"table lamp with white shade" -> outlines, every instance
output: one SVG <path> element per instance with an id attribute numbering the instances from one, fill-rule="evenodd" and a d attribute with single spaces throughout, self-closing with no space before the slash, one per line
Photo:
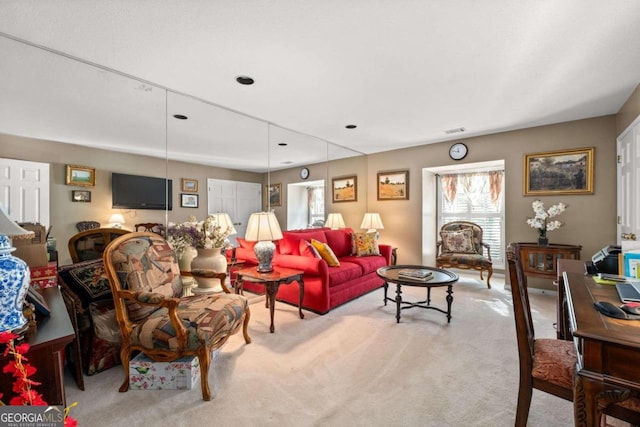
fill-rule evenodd
<path id="1" fill-rule="evenodd" d="M 325 223 L 325 227 L 328 227 L 332 229 L 336 229 L 345 228 L 346 226 L 342 216 L 341 213 L 329 213 L 327 217 L 327 219 Z"/>
<path id="2" fill-rule="evenodd" d="M 374 232 L 378 229 L 385 229 L 382 222 L 379 213 L 365 213 L 363 220 L 361 224 L 360 228 L 365 229 L 369 232 Z"/>
<path id="3" fill-rule="evenodd" d="M 123 215 L 118 213 L 113 213 L 110 217 L 108 222 L 111 223 L 111 227 L 114 228 L 122 228 L 122 224 L 126 223 L 125 222 Z"/>
<path id="4" fill-rule="evenodd" d="M 274 212 L 261 212 L 251 214 L 247 226 L 247 231 L 244 239 L 250 242 L 257 242 L 254 247 L 254 251 L 259 264 L 257 268 L 257 272 L 269 272 L 273 270 L 272 261 L 275 248 L 273 241 L 282 239 L 283 235 Z"/>
<path id="5" fill-rule="evenodd" d="M 0 332 L 7 331 L 19 332 L 28 323 L 23 314 L 23 305 L 30 282 L 30 271 L 25 261 L 10 254 L 15 250 L 12 243 L 12 239 L 29 239 L 34 237 L 34 232 L 26 230 L 12 220 L 0 208 L 0 295 L 3 302 L 0 306 Z"/>
<path id="6" fill-rule="evenodd" d="M 221 230 L 226 230 L 230 229 L 228 234 L 231 235 L 237 234 L 237 230 L 236 230 L 232 221 L 229 214 L 225 213 L 216 213 L 209 215 L 214 218 L 215 223 L 221 227 Z"/>

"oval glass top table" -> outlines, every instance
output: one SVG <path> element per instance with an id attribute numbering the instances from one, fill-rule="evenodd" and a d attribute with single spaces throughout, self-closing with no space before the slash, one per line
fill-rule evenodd
<path id="1" fill-rule="evenodd" d="M 384 280 L 384 304 L 387 305 L 387 301 L 391 301 L 396 303 L 397 311 L 396 315 L 397 323 L 400 322 L 401 314 L 401 310 L 417 307 L 428 309 L 436 310 L 446 314 L 448 323 L 450 323 L 451 317 L 451 308 L 453 300 L 453 292 L 452 288 L 453 284 L 457 282 L 459 278 L 457 274 L 443 269 L 431 267 L 415 265 L 399 265 L 397 266 L 388 266 L 382 267 L 377 270 L 377 275 Z M 427 288 L 427 296 L 426 300 L 417 302 L 403 301 L 402 296 L 402 286 L 422 287 Z M 447 286 L 447 311 L 431 305 L 431 289 L 435 287 L 443 287 Z M 389 283 L 396 283 L 396 298 L 391 298 L 387 296 Z M 414 278 L 408 276 L 415 273 L 418 275 L 420 273 L 428 275 L 428 279 Z"/>

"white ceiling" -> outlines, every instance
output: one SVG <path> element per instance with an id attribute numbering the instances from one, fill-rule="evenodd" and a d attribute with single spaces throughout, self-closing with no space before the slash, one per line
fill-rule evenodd
<path id="1" fill-rule="evenodd" d="M 108 0 L 0 0 L 0 132 L 153 155 L 239 169 L 258 171 L 311 163 L 363 153 L 372 153 L 459 138 L 616 113 L 640 81 L 640 0 L 482 0 L 320 0 L 190 0 Z M 257 83 L 241 87 L 234 78 L 249 74 Z M 446 135 L 444 130 L 464 126 L 464 134 Z M 173 113 L 190 116 L 186 121 L 174 120 Z M 357 124 L 357 130 L 344 129 L 346 124 Z M 285 149 L 274 145 L 279 142 L 290 143 Z"/>

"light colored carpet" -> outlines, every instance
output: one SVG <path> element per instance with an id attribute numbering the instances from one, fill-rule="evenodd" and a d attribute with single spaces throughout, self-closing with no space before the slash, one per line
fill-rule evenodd
<path id="1" fill-rule="evenodd" d="M 518 358 L 510 292 L 504 289 L 503 278 L 494 276 L 491 291 L 474 275 L 461 274 L 461 279 L 454 287 L 453 318 L 449 325 L 443 313 L 415 308 L 403 311 L 401 324 L 395 322 L 395 306 L 382 304 L 383 290 L 377 290 L 321 316 L 305 311 L 305 320 L 297 318 L 297 307 L 276 303 L 275 334 L 269 334 L 269 317 L 263 298 L 253 298 L 250 331 L 253 342 L 246 346 L 240 334 L 232 337 L 212 364 L 209 378 L 214 398 L 208 402 L 202 401 L 199 381 L 191 391 L 157 390 L 117 392 L 124 375 L 120 366 L 93 376 L 85 377 L 86 391 L 80 391 L 69 375 L 66 379 L 67 401 L 79 403 L 71 412 L 83 426 L 132 426 L 136 425 L 189 426 L 219 425 L 256 426 L 509 426 L 514 424 L 518 384 Z M 573 426 L 572 403 L 534 390 L 529 420 L 529 426 Z M 530 292 L 537 337 L 554 337 L 556 297 L 554 293 Z M 403 287 L 403 298 L 424 299 L 425 290 Z M 445 287 L 432 291 L 432 304 L 445 307 Z"/>

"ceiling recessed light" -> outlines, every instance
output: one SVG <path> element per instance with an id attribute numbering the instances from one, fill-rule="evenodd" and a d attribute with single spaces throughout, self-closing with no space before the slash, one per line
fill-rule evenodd
<path id="1" fill-rule="evenodd" d="M 458 128 L 457 128 L 446 130 L 443 132 L 446 134 L 451 134 L 464 132 L 466 130 L 464 127 L 460 127 Z"/>
<path id="2" fill-rule="evenodd" d="M 176 114 L 172 116 L 175 118 L 181 120 L 186 120 L 189 118 L 186 115 Z"/>
<path id="3" fill-rule="evenodd" d="M 357 128 L 357 125 L 351 124 L 344 126 L 348 129 L 353 129 Z"/>
<path id="4" fill-rule="evenodd" d="M 280 146 L 286 146 L 289 144 L 285 143 L 282 142 L 277 144 Z"/>
<path id="5" fill-rule="evenodd" d="M 254 79 L 248 76 L 238 76 L 237 78 L 236 76 L 236 81 L 241 84 L 246 85 L 250 85 L 254 84 Z"/>

